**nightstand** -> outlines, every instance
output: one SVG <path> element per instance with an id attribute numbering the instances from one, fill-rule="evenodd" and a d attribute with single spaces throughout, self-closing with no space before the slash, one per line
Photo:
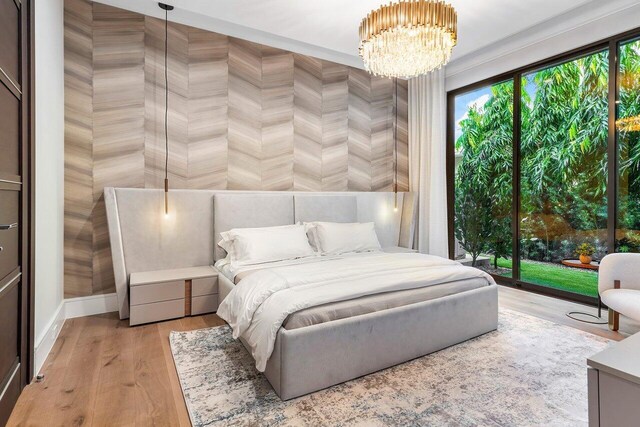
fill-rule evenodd
<path id="1" fill-rule="evenodd" d="M 218 306 L 218 271 L 212 266 L 186 268 L 132 273 L 129 282 L 130 326 L 135 325 L 200 314 L 208 313 L 216 311 Z"/>
<path id="2" fill-rule="evenodd" d="M 640 332 L 632 336 L 611 345 L 604 350 L 587 359 L 588 400 L 589 404 L 589 426 L 637 426 L 640 415 L 640 366 L 638 362 L 640 355 Z"/>

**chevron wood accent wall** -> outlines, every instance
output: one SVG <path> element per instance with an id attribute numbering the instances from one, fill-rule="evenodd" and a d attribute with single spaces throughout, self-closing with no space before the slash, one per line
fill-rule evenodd
<path id="1" fill-rule="evenodd" d="M 198 189 L 210 189 L 227 188 L 228 152 L 228 56 L 229 42 L 226 36 L 209 32 L 189 30 L 188 48 L 189 52 L 188 83 L 189 94 L 188 99 L 188 183 L 189 188 Z"/>
<path id="2" fill-rule="evenodd" d="M 321 186 L 321 191 L 338 191 L 349 190 L 348 181 L 348 153 L 349 125 L 348 116 L 349 94 L 348 84 L 349 68 L 339 64 L 323 61 L 322 74 L 322 119 L 321 123 L 322 127 Z"/>
<path id="3" fill-rule="evenodd" d="M 409 138 L 408 133 L 408 81 L 404 80 L 398 80 L 397 101 L 398 116 L 397 127 L 397 181 L 398 191 L 409 191 L 409 165 L 408 142 Z"/>
<path id="4" fill-rule="evenodd" d="M 315 58 L 299 55 L 295 55 L 294 60 L 294 177 L 295 189 L 301 191 L 321 191 L 322 174 L 322 61 Z"/>
<path id="5" fill-rule="evenodd" d="M 65 292 L 71 295 L 91 294 L 93 290 L 93 229 L 92 225 L 93 197 L 93 83 L 92 62 L 93 42 L 92 33 L 93 23 L 92 4 L 83 0 L 66 0 L 64 13 L 65 63 L 65 201 L 64 228 Z"/>
<path id="6" fill-rule="evenodd" d="M 169 127 L 169 176 L 171 188 L 332 191 L 392 191 L 394 184 L 394 81 L 378 78 L 358 69 L 174 23 L 169 23 Z M 164 46 L 164 21 L 87 0 L 65 0 L 65 295 L 71 297 L 114 292 L 113 277 L 103 196 L 104 186 L 163 188 L 165 157 L 164 109 L 165 105 Z M 398 80 L 398 190 L 408 190 L 407 83 Z"/>
<path id="7" fill-rule="evenodd" d="M 103 5 L 99 3 L 93 3 L 93 208 L 92 222 L 93 234 L 93 275 L 92 293 L 111 292 L 114 281 L 103 192 L 104 186 L 140 187 L 144 185 L 144 156 L 145 150 L 144 127 L 145 122 L 144 83 L 145 46 L 144 41 L 145 20 L 143 16 Z"/>
<path id="8" fill-rule="evenodd" d="M 261 136 L 261 46 L 241 40 L 230 38 L 228 56 L 228 189 L 261 189 L 261 159 L 262 155 Z"/>
<path id="9" fill-rule="evenodd" d="M 294 186 L 293 164 L 294 148 L 294 58 L 292 53 L 273 48 L 262 47 L 262 75 L 261 140 L 262 146 L 261 189 L 266 190 L 291 190 Z"/>

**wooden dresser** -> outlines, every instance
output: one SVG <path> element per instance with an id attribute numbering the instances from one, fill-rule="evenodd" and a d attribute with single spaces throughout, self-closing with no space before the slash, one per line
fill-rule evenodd
<path id="1" fill-rule="evenodd" d="M 218 271 L 212 266 L 199 267 L 131 273 L 129 283 L 130 325 L 135 325 L 194 315 L 216 312 L 218 305 Z"/>

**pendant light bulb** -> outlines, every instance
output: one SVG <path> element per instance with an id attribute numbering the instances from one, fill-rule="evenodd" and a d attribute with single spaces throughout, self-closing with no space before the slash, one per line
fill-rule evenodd
<path id="1" fill-rule="evenodd" d="M 168 188 L 169 182 L 168 184 L 168 179 L 165 178 L 164 183 L 164 204 L 165 216 L 168 216 L 169 214 L 168 199 Z"/>

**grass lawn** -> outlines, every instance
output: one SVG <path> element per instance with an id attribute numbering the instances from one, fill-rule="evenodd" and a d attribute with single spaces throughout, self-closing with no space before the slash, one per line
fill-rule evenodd
<path id="1" fill-rule="evenodd" d="M 567 267 L 563 267 L 550 263 L 544 263 L 521 260 L 521 280 L 527 282 L 590 296 L 598 297 L 597 276 L 596 272 Z M 498 263 L 499 266 L 505 268 L 511 268 L 511 260 L 499 258 Z"/>

